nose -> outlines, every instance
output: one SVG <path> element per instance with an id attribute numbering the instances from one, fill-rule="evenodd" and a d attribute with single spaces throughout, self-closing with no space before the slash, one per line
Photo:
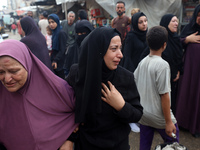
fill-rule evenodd
<path id="1" fill-rule="evenodd" d="M 12 78 L 11 74 L 7 73 L 6 73 L 4 77 L 4 81 L 5 83 L 9 83 L 12 79 Z"/>
<path id="2" fill-rule="evenodd" d="M 123 55 L 120 48 L 117 56 L 117 57 L 121 59 L 123 58 Z"/>

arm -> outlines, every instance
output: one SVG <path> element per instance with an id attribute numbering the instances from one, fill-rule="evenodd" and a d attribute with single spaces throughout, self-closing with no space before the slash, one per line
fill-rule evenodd
<path id="1" fill-rule="evenodd" d="M 166 123 L 166 126 L 165 131 L 168 136 L 172 137 L 172 132 L 176 134 L 176 128 L 171 119 L 170 106 L 170 100 L 169 93 L 164 93 L 166 94 L 161 94 L 161 103 L 162 109 Z"/>
<path id="2" fill-rule="evenodd" d="M 111 22 L 111 27 L 114 28 L 114 23 L 113 25 L 114 19 L 114 17 Z"/>

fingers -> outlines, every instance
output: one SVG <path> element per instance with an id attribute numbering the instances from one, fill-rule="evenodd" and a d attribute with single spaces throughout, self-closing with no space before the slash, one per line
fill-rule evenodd
<path id="1" fill-rule="evenodd" d="M 103 83 L 102 82 L 102 86 L 105 92 L 107 93 L 109 90 L 107 86 Z"/>
<path id="2" fill-rule="evenodd" d="M 76 133 L 79 129 L 79 127 L 76 127 L 74 131 L 72 132 Z"/>
<path id="3" fill-rule="evenodd" d="M 109 85 L 111 92 L 114 87 L 114 85 L 109 81 L 108 80 L 108 85 Z"/>
<path id="4" fill-rule="evenodd" d="M 102 88 L 101 91 L 104 97 L 105 95 L 105 98 L 107 94 L 106 93 Z"/>
<path id="5" fill-rule="evenodd" d="M 193 34 L 195 35 L 199 34 L 198 33 L 198 31 Z"/>

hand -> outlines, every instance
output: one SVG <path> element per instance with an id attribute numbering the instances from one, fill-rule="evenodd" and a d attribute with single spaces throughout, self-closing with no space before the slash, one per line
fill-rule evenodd
<path id="1" fill-rule="evenodd" d="M 79 127 L 76 127 L 74 131 L 72 132 L 76 133 L 79 129 Z"/>
<path id="2" fill-rule="evenodd" d="M 176 133 L 176 128 L 174 124 L 172 123 L 174 122 L 169 122 L 171 123 L 166 123 L 166 126 L 165 131 L 168 136 L 172 137 L 172 131 L 175 135 Z"/>
<path id="3" fill-rule="evenodd" d="M 57 63 L 56 62 L 52 62 L 53 69 L 57 69 Z"/>
<path id="4" fill-rule="evenodd" d="M 118 111 L 120 111 L 123 107 L 125 104 L 125 102 L 122 96 L 115 87 L 109 80 L 108 82 L 109 88 L 103 83 L 102 84 L 102 91 L 101 89 L 103 96 L 100 98 L 111 106 Z M 110 90 L 108 89 L 110 88 Z"/>
<path id="5" fill-rule="evenodd" d="M 74 143 L 68 140 L 66 141 L 65 142 L 59 149 L 60 150 L 73 150 L 73 145 Z"/>
<path id="6" fill-rule="evenodd" d="M 200 43 L 200 35 L 196 35 L 198 34 L 198 31 L 186 37 L 185 41 L 186 45 L 188 43 Z"/>
<path id="7" fill-rule="evenodd" d="M 176 78 L 173 80 L 174 82 L 178 80 L 180 76 L 180 71 L 178 71 Z"/>

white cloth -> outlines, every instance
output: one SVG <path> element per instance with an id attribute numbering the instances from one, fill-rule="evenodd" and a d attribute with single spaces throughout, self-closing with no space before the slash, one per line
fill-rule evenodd
<path id="1" fill-rule="evenodd" d="M 45 36 L 47 33 L 46 28 L 49 24 L 47 19 L 41 19 L 38 23 L 40 30 L 41 28 L 41 33 Z"/>
<path id="2" fill-rule="evenodd" d="M 165 129 L 165 120 L 161 104 L 161 99 L 160 94 L 170 93 L 171 90 L 170 85 L 170 71 L 169 64 L 159 56 L 150 56 L 148 55 L 140 62 L 134 73 L 135 78 L 137 87 L 140 95 L 141 104 L 143 107 L 143 115 L 140 121 L 138 122 L 144 125 L 154 127 L 154 128 Z M 177 122 L 171 110 L 171 117 L 172 121 L 174 124 Z"/>

